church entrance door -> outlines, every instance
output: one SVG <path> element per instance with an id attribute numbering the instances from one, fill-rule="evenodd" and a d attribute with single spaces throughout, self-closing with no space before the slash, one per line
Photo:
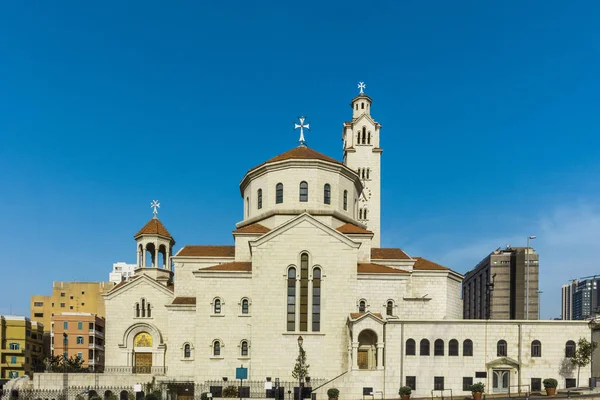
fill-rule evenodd
<path id="1" fill-rule="evenodd" d="M 508 392 L 509 387 L 510 383 L 510 370 L 503 370 L 499 369 L 497 370 L 493 370 L 493 392 Z"/>
<path id="2" fill-rule="evenodd" d="M 151 373 L 152 363 L 152 353 L 135 353 L 135 362 L 134 373 Z"/>

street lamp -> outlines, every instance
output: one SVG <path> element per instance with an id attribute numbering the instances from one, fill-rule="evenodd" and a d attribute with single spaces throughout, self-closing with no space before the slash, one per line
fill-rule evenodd
<path id="1" fill-rule="evenodd" d="M 537 236 L 527 236 L 527 247 L 525 256 L 525 261 L 526 267 L 525 265 L 526 273 L 526 318 L 528 321 L 529 317 L 529 259 L 530 241 L 537 238 Z"/>
<path id="2" fill-rule="evenodd" d="M 302 336 L 299 336 L 297 340 L 299 348 L 299 371 L 298 375 L 299 383 L 299 393 L 298 400 L 302 400 L 302 384 L 303 372 L 302 367 L 303 369 L 302 362 L 302 353 L 303 349 L 302 348 L 303 340 Z"/>

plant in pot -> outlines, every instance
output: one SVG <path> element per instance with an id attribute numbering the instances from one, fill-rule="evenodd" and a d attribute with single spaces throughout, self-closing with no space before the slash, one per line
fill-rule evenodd
<path id="1" fill-rule="evenodd" d="M 328 399 L 329 398 L 330 400 L 334 399 L 338 399 L 339 395 L 339 390 L 336 388 L 331 388 L 327 390 Z"/>
<path id="2" fill-rule="evenodd" d="M 548 378 L 543 380 L 543 384 L 545 389 L 548 396 L 551 396 L 556 394 L 556 389 L 558 385 L 558 381 L 556 379 L 552 378 Z"/>
<path id="3" fill-rule="evenodd" d="M 471 385 L 470 389 L 472 393 L 472 396 L 474 400 L 481 400 L 483 392 L 485 391 L 485 384 L 481 382 L 478 382 Z"/>
<path id="4" fill-rule="evenodd" d="M 406 400 L 410 399 L 410 394 L 411 396 L 412 391 L 411 387 L 407 386 L 402 386 L 401 388 L 400 386 L 399 392 L 398 392 L 401 397 L 402 400 Z"/>

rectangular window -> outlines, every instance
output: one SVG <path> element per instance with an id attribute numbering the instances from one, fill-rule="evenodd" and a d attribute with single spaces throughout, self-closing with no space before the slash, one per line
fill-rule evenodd
<path id="1" fill-rule="evenodd" d="M 65 293 L 63 292 L 61 292 L 60 296 L 63 297 L 65 297 Z"/>
<path id="2" fill-rule="evenodd" d="M 471 377 L 463 377 L 463 391 L 471 391 L 471 387 L 473 383 L 473 378 Z"/>
<path id="3" fill-rule="evenodd" d="M 294 268 L 290 268 L 288 272 L 287 302 L 287 330 L 292 332 L 296 330 L 295 325 L 296 299 L 296 272 Z"/>
<path id="4" fill-rule="evenodd" d="M 312 301 L 312 332 L 320 332 L 320 315 L 321 283 L 321 272 L 320 268 L 315 268 L 313 271 L 313 278 Z"/>
<path id="5" fill-rule="evenodd" d="M 572 388 L 577 386 L 576 383 L 576 379 L 572 378 L 569 378 L 565 379 L 565 388 Z"/>
<path id="6" fill-rule="evenodd" d="M 43 306 L 43 302 L 34 302 L 34 306 L 37 307 L 41 307 Z"/>
<path id="7" fill-rule="evenodd" d="M 17 357 L 15 356 L 11 356 L 11 364 L 16 364 L 17 362 Z"/>
<path id="8" fill-rule="evenodd" d="M 222 386 L 210 386 L 210 393 L 211 393 L 213 398 L 221 398 L 222 396 Z"/>
<path id="9" fill-rule="evenodd" d="M 60 303 L 60 307 L 63 308 L 65 308 L 66 304 L 64 303 Z"/>
<path id="10" fill-rule="evenodd" d="M 483 371 L 484 372 L 476 372 L 475 375 L 476 378 L 487 378 L 487 372 Z"/>
<path id="11" fill-rule="evenodd" d="M 82 330 L 83 328 L 83 322 L 79 321 L 78 324 L 78 330 Z"/>
<path id="12" fill-rule="evenodd" d="M 301 257 L 300 296 L 300 331 L 304 332 L 308 330 L 308 261 L 308 254 L 302 254 Z"/>
<path id="13" fill-rule="evenodd" d="M 82 336 L 77 336 L 77 342 L 75 343 L 80 344 L 84 344 L 84 337 Z"/>
<path id="14" fill-rule="evenodd" d="M 437 376 L 439 377 L 434 377 L 434 390 L 444 390 L 444 377 L 441 377 Z"/>
<path id="15" fill-rule="evenodd" d="M 9 375 L 8 373 L 9 378 L 17 378 L 18 376 L 18 372 L 16 371 L 9 371 Z"/>
<path id="16" fill-rule="evenodd" d="M 64 321 L 63 324 L 63 328 L 64 330 L 68 330 L 68 321 Z"/>
<path id="17" fill-rule="evenodd" d="M 9 349 L 12 350 L 19 350 L 20 348 L 20 344 L 18 343 L 10 343 L 9 345 Z"/>
<path id="18" fill-rule="evenodd" d="M 416 390 L 416 376 L 406 376 L 406 386 L 410 387 L 412 390 Z"/>
<path id="19" fill-rule="evenodd" d="M 69 357 L 68 358 L 68 353 L 66 352 L 63 353 L 63 358 L 68 359 Z"/>
<path id="20" fill-rule="evenodd" d="M 77 358 L 80 359 L 82 359 L 82 353 L 80 352 L 77 353 Z"/>
<path id="21" fill-rule="evenodd" d="M 43 318 L 44 314 L 45 313 L 34 313 L 34 318 Z"/>
<path id="22" fill-rule="evenodd" d="M 531 378 L 531 391 L 541 391 L 542 389 L 542 378 Z"/>
<path id="23" fill-rule="evenodd" d="M 73 296 L 70 296 L 70 299 L 73 300 Z"/>

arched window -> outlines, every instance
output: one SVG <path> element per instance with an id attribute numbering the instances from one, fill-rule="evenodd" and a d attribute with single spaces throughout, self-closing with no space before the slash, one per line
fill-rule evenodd
<path id="1" fill-rule="evenodd" d="M 190 344 L 185 344 L 184 347 L 184 358 L 190 358 L 191 356 L 191 348 Z"/>
<path id="2" fill-rule="evenodd" d="M 247 197 L 246 200 L 246 215 L 249 216 L 250 212 L 250 206 L 249 197 Z"/>
<path id="3" fill-rule="evenodd" d="M 393 315 L 393 307 L 394 305 L 392 300 L 388 300 L 387 304 L 386 305 L 386 315 L 391 316 Z"/>
<path id="4" fill-rule="evenodd" d="M 146 315 L 146 308 L 145 299 L 141 299 L 141 317 L 145 317 Z"/>
<path id="5" fill-rule="evenodd" d="M 330 204 L 331 202 L 331 188 L 330 184 L 325 184 L 324 187 L 324 204 Z"/>
<path id="6" fill-rule="evenodd" d="M 576 345 L 574 341 L 570 340 L 566 342 L 565 349 L 565 356 L 566 358 L 570 358 L 575 356 L 576 349 Z"/>
<path id="7" fill-rule="evenodd" d="M 449 342 L 449 353 L 448 351 L 449 356 L 458 356 L 459 354 L 459 345 L 457 340 L 455 339 L 451 339 Z"/>
<path id="8" fill-rule="evenodd" d="M 308 186 L 307 182 L 303 181 L 302 181 L 299 186 L 299 201 L 302 202 L 307 202 L 308 200 Z"/>
<path id="9" fill-rule="evenodd" d="M 300 326 L 300 331 L 308 331 L 308 283 L 309 261 L 309 257 L 307 253 L 302 253 L 300 259 L 301 257 L 300 286 L 300 318 L 299 322 Z"/>
<path id="10" fill-rule="evenodd" d="M 262 189 L 258 189 L 257 194 L 257 208 L 260 209 L 262 208 Z"/>
<path id="11" fill-rule="evenodd" d="M 343 208 L 346 212 L 347 209 L 348 201 L 348 191 L 346 190 L 344 190 L 343 195 Z"/>
<path id="12" fill-rule="evenodd" d="M 369 211 L 365 208 L 363 211 L 363 219 L 365 220 L 369 219 L 367 217 L 367 211 Z"/>
<path id="13" fill-rule="evenodd" d="M 369 180 L 370 178 L 370 168 L 367 168 L 366 175 L 366 179 Z"/>
<path id="14" fill-rule="evenodd" d="M 364 109 L 364 103 L 361 102 L 361 109 Z"/>
<path id="15" fill-rule="evenodd" d="M 362 127 L 362 144 L 365 144 L 366 142 L 366 128 L 364 127 Z"/>
<path id="16" fill-rule="evenodd" d="M 441 339 L 437 339 L 434 343 L 434 356 L 443 356 L 444 354 L 444 341 Z"/>
<path id="17" fill-rule="evenodd" d="M 406 349 L 405 351 L 406 355 L 416 355 L 416 344 L 414 339 L 410 338 L 411 339 L 407 339 L 406 344 Z"/>
<path id="18" fill-rule="evenodd" d="M 363 218 L 363 212 L 362 207 L 359 211 L 359 219 L 362 220 Z"/>
<path id="19" fill-rule="evenodd" d="M 283 203 L 283 185 L 282 183 L 278 183 L 276 186 L 276 204 L 280 204 Z"/>
<path id="20" fill-rule="evenodd" d="M 320 310 L 321 288 L 321 269 L 316 267 L 313 271 L 313 277 L 312 300 L 312 332 L 320 332 Z"/>
<path id="21" fill-rule="evenodd" d="M 463 356 L 473 356 L 473 344 L 472 340 L 468 339 L 467 339 L 463 341 Z"/>
<path id="22" fill-rule="evenodd" d="M 240 346 L 241 350 L 240 351 L 240 355 L 243 357 L 247 357 L 248 355 L 248 342 L 244 340 L 245 341 L 242 341 Z"/>
<path id="23" fill-rule="evenodd" d="M 149 302 L 147 305 L 147 317 L 150 318 L 151 318 L 151 306 Z"/>
<path id="24" fill-rule="evenodd" d="M 213 344 L 213 356 L 220 356 L 221 354 L 221 345 L 220 341 L 216 340 Z"/>
<path id="25" fill-rule="evenodd" d="M 222 310 L 221 305 L 221 300 L 217 298 L 217 299 L 214 300 L 214 314 L 220 314 Z"/>
<path id="26" fill-rule="evenodd" d="M 542 353 L 542 349 L 541 342 L 538 340 L 533 340 L 531 344 L 531 357 L 541 357 Z"/>
<path id="27" fill-rule="evenodd" d="M 366 302 L 365 300 L 361 300 L 359 303 L 359 312 L 365 312 L 366 310 Z"/>
<path id="28" fill-rule="evenodd" d="M 362 178 L 364 181 L 366 174 L 366 170 L 364 167 L 363 169 L 361 169 L 362 174 Z"/>
<path id="29" fill-rule="evenodd" d="M 296 301 L 296 268 L 288 268 L 287 291 L 287 331 L 295 331 L 295 323 Z"/>
<path id="30" fill-rule="evenodd" d="M 502 356 L 506 357 L 507 355 L 507 343 L 505 340 L 501 340 L 497 342 L 497 356 Z"/>
<path id="31" fill-rule="evenodd" d="M 241 303 L 241 308 L 242 314 L 249 314 L 249 303 L 248 299 L 243 299 Z"/>
<path id="32" fill-rule="evenodd" d="M 420 342 L 420 355 L 423 356 L 429 356 L 430 354 L 430 343 L 428 339 L 422 339 Z"/>
<path id="33" fill-rule="evenodd" d="M 371 134 L 369 130 L 367 137 L 367 144 L 371 144 Z"/>
<path id="34" fill-rule="evenodd" d="M 139 318 L 140 316 L 140 307 L 139 303 L 136 303 L 135 308 L 135 316 Z"/>

